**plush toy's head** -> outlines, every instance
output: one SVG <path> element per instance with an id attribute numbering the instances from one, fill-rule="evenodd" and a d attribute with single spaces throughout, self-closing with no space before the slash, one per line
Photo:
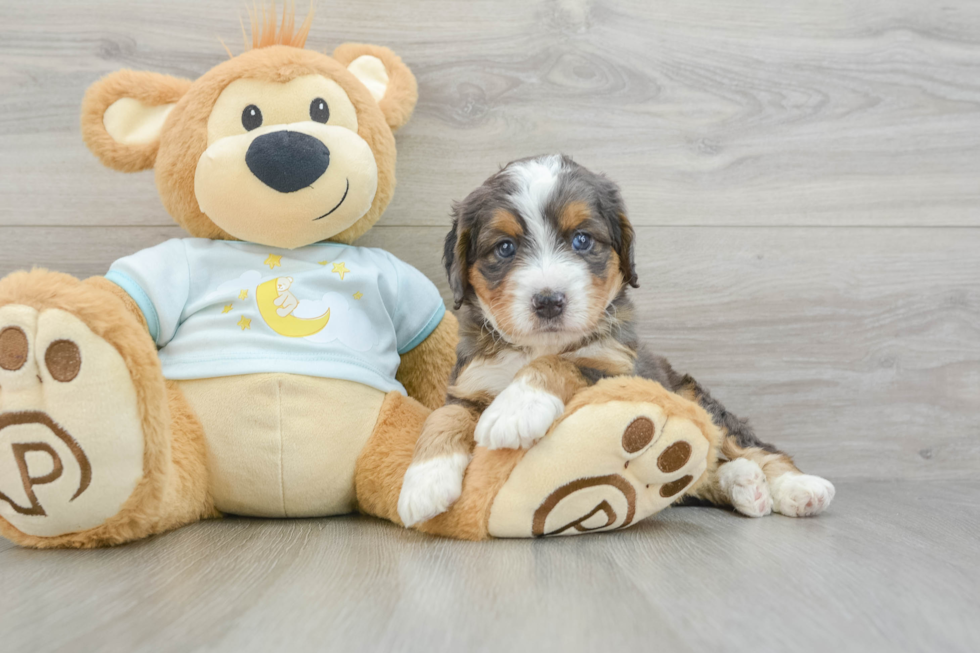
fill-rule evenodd
<path id="1" fill-rule="evenodd" d="M 291 249 L 324 240 L 351 242 L 375 224 L 393 195 L 396 153 L 393 132 L 408 120 L 417 99 L 416 80 L 400 58 L 384 47 L 361 44 L 342 44 L 330 56 L 303 48 L 311 17 L 294 33 L 292 17 L 286 14 L 278 30 L 274 18 L 260 27 L 253 22 L 252 49 L 213 68 L 194 82 L 154 73 L 124 70 L 109 75 L 90 87 L 83 102 L 82 131 L 86 144 L 107 166 L 126 173 L 155 167 L 157 187 L 165 207 L 188 232 L 197 237 L 242 240 Z"/>

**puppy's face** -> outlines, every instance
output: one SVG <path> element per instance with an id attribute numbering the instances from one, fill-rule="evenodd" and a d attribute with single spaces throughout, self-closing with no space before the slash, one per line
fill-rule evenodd
<path id="1" fill-rule="evenodd" d="M 516 345 L 561 347 L 572 343 L 595 330 L 607 307 L 626 282 L 636 285 L 632 259 L 632 232 L 618 188 L 606 178 L 589 171 L 565 157 L 554 155 L 516 161 L 506 166 L 455 207 L 454 226 L 446 242 L 446 262 L 457 305 L 469 302 L 477 305 L 496 330 Z"/>

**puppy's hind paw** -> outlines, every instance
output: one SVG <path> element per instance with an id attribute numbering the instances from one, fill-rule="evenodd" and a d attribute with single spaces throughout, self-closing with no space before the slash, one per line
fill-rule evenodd
<path id="1" fill-rule="evenodd" d="M 447 456 L 442 456 L 419 462 L 413 462 L 406 472 L 398 502 L 398 514 L 404 525 L 410 527 L 428 520 L 448 510 L 461 494 L 463 476 L 470 459 L 467 454 L 457 453 Z"/>
<path id="2" fill-rule="evenodd" d="M 772 493 L 774 502 L 773 511 L 791 517 L 808 517 L 822 513 L 831 503 L 835 495 L 835 488 L 830 481 L 814 475 L 794 473 L 786 473 L 774 480 L 772 484 Z"/>
<path id="3" fill-rule="evenodd" d="M 733 506 L 739 513 L 752 517 L 761 517 L 770 514 L 773 508 L 773 500 L 765 474 L 761 468 L 756 462 L 743 458 L 737 458 L 720 466 L 718 470 L 718 480 L 721 488 L 729 498 Z"/>

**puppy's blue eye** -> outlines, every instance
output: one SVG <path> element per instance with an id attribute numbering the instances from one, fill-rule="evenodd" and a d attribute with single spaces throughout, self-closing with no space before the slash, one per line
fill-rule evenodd
<path id="1" fill-rule="evenodd" d="M 575 251 L 582 252 L 587 252 L 592 248 L 594 241 L 591 235 L 583 232 L 579 232 L 572 238 L 572 246 Z"/>
<path id="2" fill-rule="evenodd" d="M 495 250 L 498 256 L 502 258 L 511 258 L 516 252 L 516 246 L 514 242 L 509 240 L 504 240 L 497 244 Z"/>

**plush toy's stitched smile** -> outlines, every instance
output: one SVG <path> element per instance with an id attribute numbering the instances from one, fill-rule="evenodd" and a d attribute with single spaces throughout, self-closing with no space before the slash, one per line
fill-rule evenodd
<path id="1" fill-rule="evenodd" d="M 328 216 L 337 210 L 342 205 L 346 198 L 348 194 L 350 187 L 350 183 L 348 178 L 346 181 L 346 187 L 343 196 L 334 208 L 319 217 L 314 219 L 313 222 L 324 218 Z"/>

